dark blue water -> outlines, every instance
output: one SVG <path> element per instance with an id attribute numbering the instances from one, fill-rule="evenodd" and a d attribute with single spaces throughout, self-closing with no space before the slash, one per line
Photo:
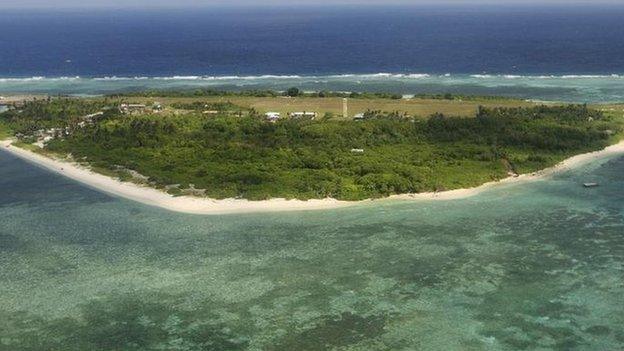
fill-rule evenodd
<path id="1" fill-rule="evenodd" d="M 388 72 L 396 73 L 463 74 L 491 73 L 496 74 L 624 74 L 624 6 L 593 7 L 563 6 L 557 7 L 430 7 L 367 7 L 230 9 L 156 10 L 102 10 L 87 12 L 4 11 L 0 13 L 0 77 L 65 77 L 212 75 L 315 75 Z"/>

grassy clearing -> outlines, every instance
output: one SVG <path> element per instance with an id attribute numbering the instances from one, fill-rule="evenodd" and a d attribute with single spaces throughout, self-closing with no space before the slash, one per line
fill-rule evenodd
<path id="1" fill-rule="evenodd" d="M 372 99 L 348 99 L 349 114 L 350 116 L 370 110 L 378 110 L 390 112 L 395 111 L 408 114 L 412 116 L 425 118 L 435 113 L 442 113 L 448 115 L 469 117 L 475 115 L 478 106 L 493 107 L 527 107 L 535 104 L 523 100 L 502 99 L 478 99 L 466 101 L 413 98 L 414 99 L 390 99 L 374 98 Z M 230 102 L 241 107 L 252 108 L 261 113 L 272 111 L 279 112 L 284 116 L 289 112 L 300 111 L 318 112 L 321 116 L 328 112 L 338 116 L 342 116 L 343 110 L 343 98 L 336 98 L 298 97 L 294 98 L 286 97 L 207 97 L 203 98 L 191 97 L 172 97 L 146 98 L 136 97 L 128 98 L 124 100 L 149 104 L 155 101 L 168 105 L 175 103 L 188 103 L 198 101 L 203 101 L 207 103 Z"/>

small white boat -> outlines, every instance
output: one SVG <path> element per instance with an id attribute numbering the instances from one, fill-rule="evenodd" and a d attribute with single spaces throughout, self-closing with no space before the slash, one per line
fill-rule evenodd
<path id="1" fill-rule="evenodd" d="M 585 183 L 582 185 L 586 188 L 590 188 L 597 187 L 599 186 L 599 184 L 594 182 L 589 182 L 591 183 Z"/>

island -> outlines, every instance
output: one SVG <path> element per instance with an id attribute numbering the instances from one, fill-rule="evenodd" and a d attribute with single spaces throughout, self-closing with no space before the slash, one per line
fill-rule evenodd
<path id="1" fill-rule="evenodd" d="M 624 118 L 621 106 L 550 103 L 536 102 L 498 97 L 443 95 L 403 95 L 375 93 L 302 92 L 295 88 L 283 92 L 261 91 L 150 91 L 94 97 L 55 97 L 37 98 L 10 105 L 7 111 L 0 113 L 0 135 L 7 150 L 106 191 L 147 203 L 185 212 L 198 213 L 324 208 L 343 206 L 356 201 L 385 198 L 449 195 L 443 198 L 471 194 L 475 187 L 530 175 L 552 167 L 573 156 L 599 151 L 618 143 L 623 133 Z"/>

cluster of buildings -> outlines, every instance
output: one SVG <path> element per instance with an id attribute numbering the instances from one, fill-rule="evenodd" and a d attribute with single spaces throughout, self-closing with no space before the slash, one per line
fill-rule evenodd
<path id="1" fill-rule="evenodd" d="M 59 128 L 41 129 L 36 131 L 32 136 L 37 139 L 37 143 L 41 148 L 47 143 L 52 140 L 56 138 L 61 138 L 70 135 L 72 130 L 69 126 L 64 128 Z M 76 123 L 76 127 L 81 128 L 85 128 L 86 126 L 95 124 L 99 118 L 101 118 L 105 113 L 101 111 L 96 113 L 95 113 L 84 116 L 80 118 L 80 122 Z M 17 137 L 21 139 L 26 136 L 18 134 Z"/>
<path id="2" fill-rule="evenodd" d="M 288 117 L 292 119 L 306 119 L 313 120 L 319 116 L 316 112 L 308 112 L 304 111 L 302 112 L 290 112 L 288 113 Z M 273 122 L 275 122 L 281 118 L 281 113 L 277 112 L 267 112 L 266 114 L 265 112 L 265 117 L 268 121 Z"/>
<path id="3" fill-rule="evenodd" d="M 82 117 L 80 122 L 77 125 L 78 127 L 83 128 L 87 126 L 87 125 L 91 125 L 95 123 L 100 117 L 104 115 L 104 112 L 101 111 L 96 113 L 88 115 Z"/>
<path id="4" fill-rule="evenodd" d="M 289 112 L 287 117 L 294 119 L 307 119 L 314 120 L 319 115 L 315 112 L 308 112 L 304 111 L 302 112 Z M 275 122 L 279 120 L 281 116 L 279 112 L 268 112 L 264 114 L 266 119 L 271 122 Z M 342 116 L 346 118 L 349 116 L 348 102 L 348 98 L 343 98 L 342 103 Z M 366 117 L 364 113 L 359 113 L 354 115 L 353 120 L 358 121 L 363 121 Z"/>
<path id="5" fill-rule="evenodd" d="M 36 144 L 40 147 L 42 147 L 48 142 L 56 138 L 68 136 L 71 130 L 67 127 L 65 128 L 51 128 L 46 130 L 42 129 L 35 131 L 31 136 L 37 139 Z M 15 136 L 20 139 L 27 137 L 26 135 L 19 133 Z"/>
<path id="6" fill-rule="evenodd" d="M 158 113 L 163 110 L 163 106 L 160 103 L 156 102 L 150 107 L 144 104 L 138 104 L 124 103 L 120 104 L 119 109 L 121 113 L 126 114 L 131 114 L 138 113 L 136 114 L 152 112 L 153 113 Z"/>
<path id="7" fill-rule="evenodd" d="M 294 119 L 306 119 L 313 120 L 318 117 L 318 113 L 314 112 L 307 112 L 292 112 L 288 113 L 288 117 Z M 281 113 L 277 112 L 268 112 L 264 114 L 266 120 L 271 122 L 275 122 L 281 119 Z M 366 118 L 364 113 L 358 113 L 353 116 L 353 120 L 358 121 L 362 121 Z"/>
<path id="8" fill-rule="evenodd" d="M 138 113 L 142 113 L 146 112 L 147 108 L 148 107 L 144 104 L 137 104 L 122 103 L 119 107 L 120 112 L 124 114 Z"/>

